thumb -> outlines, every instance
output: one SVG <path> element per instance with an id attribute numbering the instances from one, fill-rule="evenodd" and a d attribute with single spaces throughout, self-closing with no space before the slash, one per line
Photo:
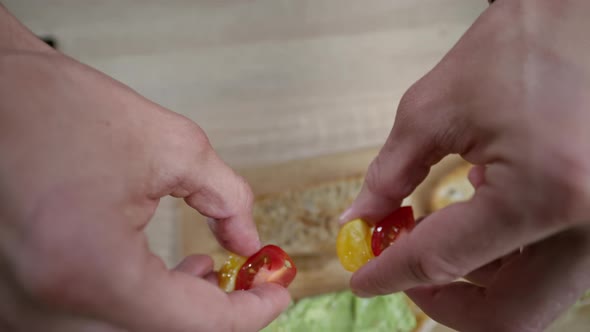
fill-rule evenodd
<path id="1" fill-rule="evenodd" d="M 179 270 L 168 270 L 158 259 L 144 250 L 140 250 L 144 258 L 137 260 L 143 262 L 139 267 L 141 277 L 132 282 L 122 277 L 122 282 L 126 282 L 126 292 L 114 302 L 120 310 L 107 310 L 110 320 L 133 331 L 240 331 L 251 332 L 258 331 L 275 319 L 289 305 L 290 297 L 286 288 L 272 284 L 265 284 L 247 291 L 237 291 L 228 294 L 207 280 L 196 277 L 191 273 L 203 274 L 210 267 L 207 259 L 198 258 L 203 269 L 195 272 L 191 265 L 198 262 L 185 262 Z"/>

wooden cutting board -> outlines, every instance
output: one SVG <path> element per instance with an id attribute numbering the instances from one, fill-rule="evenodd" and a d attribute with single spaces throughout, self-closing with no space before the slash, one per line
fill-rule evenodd
<path id="1" fill-rule="evenodd" d="M 279 164 L 239 170 L 237 171 L 249 182 L 255 195 L 260 195 L 302 188 L 321 182 L 365 173 L 370 163 L 378 152 L 378 147 L 354 151 Z M 340 265 L 335 255 L 319 254 L 315 256 L 293 257 L 298 268 L 298 275 L 289 288 L 294 299 L 330 292 L 347 289 L 350 276 Z M 210 232 L 203 217 L 182 202 L 181 207 L 182 231 L 182 255 L 197 254 L 209 254 L 214 258 L 216 270 L 227 257 L 227 253 L 219 246 Z M 429 197 L 433 187 L 440 177 L 465 161 L 455 156 L 450 156 L 434 166 L 426 179 L 408 199 L 407 203 L 412 205 L 417 217 L 429 213 Z M 548 330 L 555 332 L 560 331 L 577 332 L 588 331 L 590 324 L 590 305 L 568 311 Z M 437 332 L 454 331 L 427 319 L 422 325 L 420 331 Z"/>
<path id="2" fill-rule="evenodd" d="M 356 175 L 364 175 L 371 161 L 378 154 L 378 148 L 369 148 L 360 150 L 302 160 L 298 160 L 285 163 L 241 170 L 237 170 L 250 184 L 255 195 L 261 195 L 299 189 L 324 181 L 328 181 Z M 315 256 L 293 257 L 298 268 L 298 274 L 296 279 L 290 287 L 291 294 L 296 299 L 316 294 L 347 289 L 350 274 L 341 267 L 334 253 L 319 253 Z M 184 255 L 199 253 L 212 255 L 217 269 L 228 255 L 217 243 L 206 225 L 205 218 L 182 202 L 182 246 Z M 415 193 L 410 199 L 417 216 L 422 215 L 427 212 L 427 208 L 424 204 L 427 190 L 432 184 L 427 180 Z M 457 162 L 452 160 L 439 164 L 430 174 L 436 174 Z"/>

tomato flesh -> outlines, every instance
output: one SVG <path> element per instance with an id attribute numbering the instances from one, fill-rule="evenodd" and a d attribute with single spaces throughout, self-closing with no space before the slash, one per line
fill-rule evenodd
<path id="1" fill-rule="evenodd" d="M 245 257 L 234 255 L 230 255 L 224 264 L 223 264 L 218 273 L 219 279 L 219 287 L 223 289 L 224 291 L 229 292 L 233 291 L 235 289 L 236 279 L 237 273 L 247 260 L 247 258 Z"/>
<path id="2" fill-rule="evenodd" d="M 398 209 L 381 221 L 376 224 L 374 228 L 371 240 L 371 244 L 372 252 L 375 256 L 379 256 L 384 250 L 392 244 L 403 231 L 410 231 L 415 227 L 415 222 L 412 208 L 409 205 Z"/>
<path id="3" fill-rule="evenodd" d="M 338 234 L 336 244 L 337 254 L 341 264 L 347 271 L 354 272 L 374 257 L 371 247 L 371 226 L 361 219 L 355 219 L 343 225 Z"/>
<path id="4" fill-rule="evenodd" d="M 292 260 L 280 247 L 273 245 L 267 245 L 250 257 L 244 262 L 236 273 L 235 286 L 235 290 L 247 290 L 266 282 L 276 283 L 284 287 L 288 287 L 295 277 L 297 272 L 296 267 Z"/>

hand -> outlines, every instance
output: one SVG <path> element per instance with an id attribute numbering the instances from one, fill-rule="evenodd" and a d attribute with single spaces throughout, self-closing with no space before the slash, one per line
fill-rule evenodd
<path id="1" fill-rule="evenodd" d="M 127 87 L 42 45 L 1 9 L 3 32 L 9 31 L 22 36 L 12 48 L 3 47 L 0 56 L 0 221 L 0 331 L 257 331 L 277 316 L 289 303 L 289 292 L 277 285 L 267 285 L 248 291 L 226 294 L 211 282 L 212 260 L 205 256 L 189 257 L 174 270 L 168 270 L 160 259 L 150 252 L 143 230 L 153 214 L 160 198 L 167 195 L 184 198 L 188 204 L 215 221 L 211 222 L 213 233 L 225 248 L 242 255 L 251 255 L 261 247 L 251 215 L 252 194 L 247 184 L 222 162 L 212 149 L 204 132 L 194 123 L 143 98 Z"/>
<path id="2" fill-rule="evenodd" d="M 464 331 L 540 331 L 565 310 L 590 286 L 590 86 L 590 49 L 588 41 L 590 3 L 586 1 L 516 0 L 498 0 L 486 11 L 436 67 L 409 89 L 400 102 L 395 123 L 388 139 L 369 169 L 363 189 L 349 211 L 342 216 L 345 221 L 361 216 L 374 222 L 392 212 L 428 174 L 430 166 L 449 154 L 458 154 L 476 166 L 469 175 L 477 191 L 470 201 L 453 205 L 427 216 L 410 234 L 403 236 L 380 256 L 352 275 L 351 286 L 359 295 L 366 296 L 404 291 L 429 315 L 443 324 Z M 463 276 L 474 283 L 454 281 Z"/>

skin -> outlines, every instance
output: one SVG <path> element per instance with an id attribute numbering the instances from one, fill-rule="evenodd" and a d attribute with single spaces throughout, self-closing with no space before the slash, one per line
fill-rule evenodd
<path id="1" fill-rule="evenodd" d="M 249 186 L 215 155 L 203 130 L 190 120 L 151 102 L 120 83 L 51 49 L 20 24 L 0 5 L 0 169 L 0 315 L 0 331 L 258 331 L 287 307 L 290 300 L 288 292 L 280 286 L 267 284 L 251 290 L 226 294 L 217 287 L 211 259 L 206 256 L 190 256 L 171 271 L 149 250 L 144 230 L 162 197 L 170 195 L 184 199 L 189 205 L 210 218 L 211 231 L 225 248 L 244 256 L 252 254 L 261 247 L 251 215 L 252 195 Z"/>
<path id="2" fill-rule="evenodd" d="M 590 3 L 582 0 L 557 1 L 547 0 L 497 0 L 486 10 L 439 64 L 409 89 L 400 102 L 393 128 L 378 156 L 370 166 L 363 189 L 351 207 L 342 217 L 342 221 L 363 217 L 374 222 L 392 212 L 428 174 L 430 166 L 448 154 L 457 154 L 477 166 L 471 171 L 470 179 L 476 188 L 475 196 L 470 201 L 453 205 L 429 215 L 409 234 L 403 236 L 380 256 L 356 272 L 351 279 L 351 286 L 361 297 L 404 291 L 430 316 L 444 324 L 462 331 L 542 331 L 590 287 L 590 79 L 590 45 L 588 41 Z M 474 283 L 454 281 L 463 276 Z"/>

